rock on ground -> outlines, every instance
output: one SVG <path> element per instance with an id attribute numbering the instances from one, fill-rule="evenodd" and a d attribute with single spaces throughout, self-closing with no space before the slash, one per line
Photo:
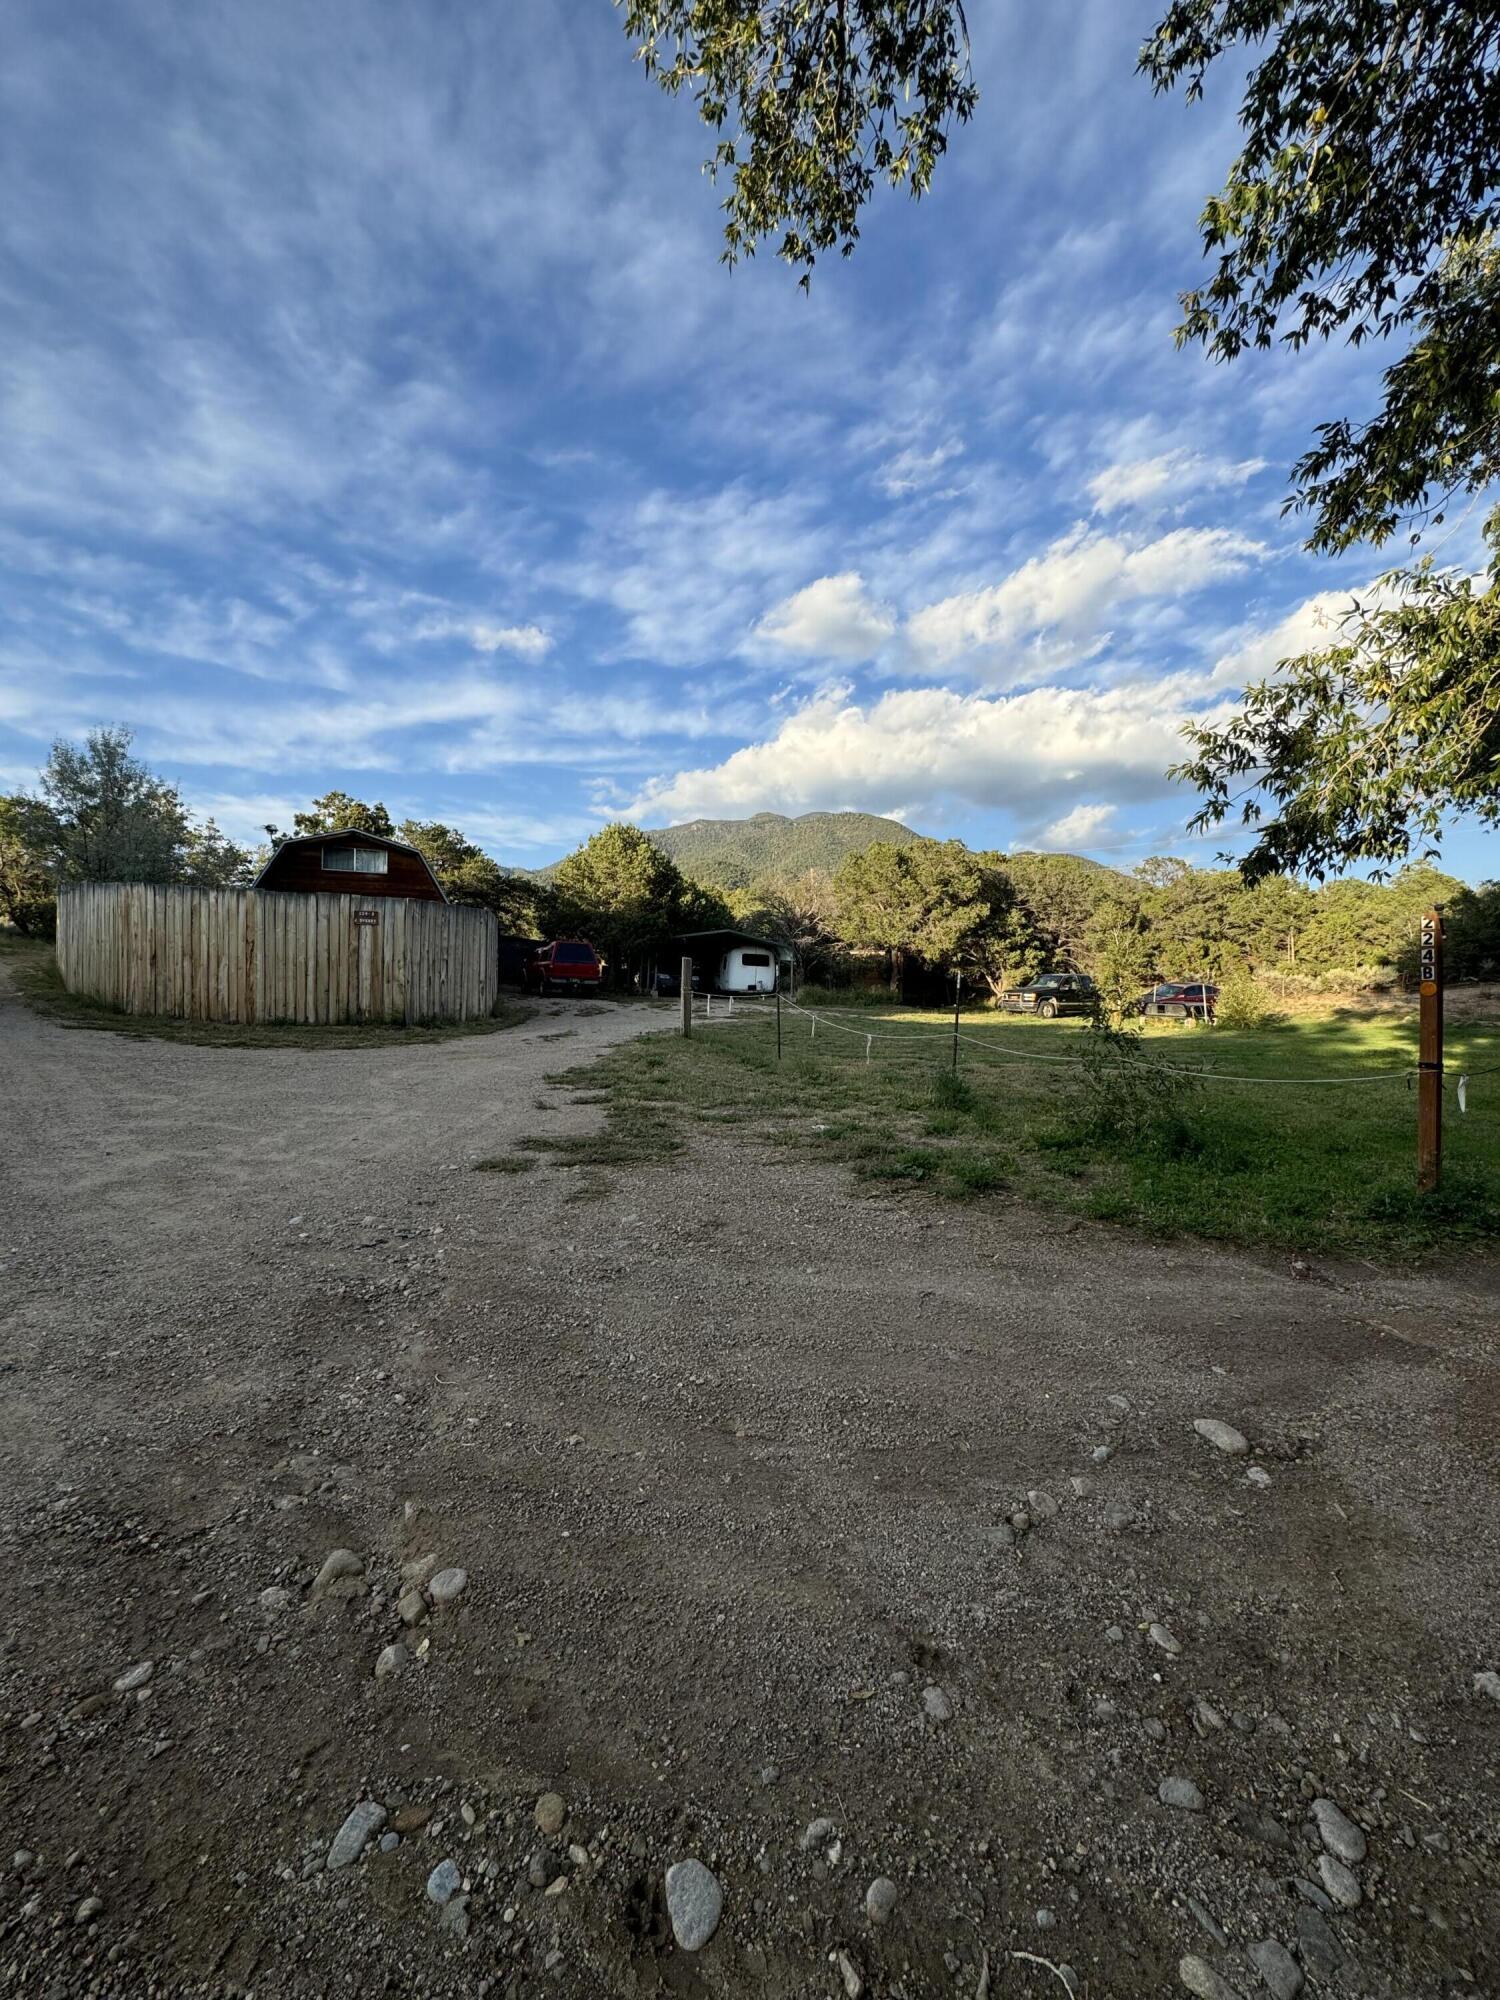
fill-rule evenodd
<path id="1" fill-rule="evenodd" d="M 1194 1420 L 1193 1427 L 1196 1432 L 1223 1453 L 1238 1456 L 1248 1454 L 1249 1444 L 1243 1433 L 1223 1420 L 1212 1418 L 1199 1418 Z"/>
<path id="2" fill-rule="evenodd" d="M 722 1909 L 722 1890 L 714 1874 L 695 1857 L 669 1866 L 666 1875 L 666 1901 L 674 1935 L 680 1948 L 688 1952 L 697 1952 L 710 1941 L 718 1927 Z"/>
<path id="3" fill-rule="evenodd" d="M 1242 2000 L 1240 1993 L 1203 1959 L 1195 1955 L 1186 1955 L 1179 1962 L 1179 1978 L 1183 1986 L 1200 2000 Z"/>
<path id="4" fill-rule="evenodd" d="M 1311 1811 L 1325 1850 L 1343 1863 L 1353 1865 L 1363 1861 L 1367 1852 L 1367 1841 L 1363 1830 L 1346 1816 L 1333 1800 L 1318 1797 L 1312 1803 Z"/>
<path id="5" fill-rule="evenodd" d="M 327 1854 L 326 1865 L 329 1870 L 337 1870 L 351 1865 L 358 1860 L 369 1840 L 384 1827 L 387 1817 L 387 1809 L 382 1803 L 366 1799 L 353 1807 L 335 1836 Z"/>
<path id="6" fill-rule="evenodd" d="M 1249 1956 L 1267 1987 L 1277 2000 L 1295 2000 L 1304 1983 L 1304 1976 L 1300 1967 L 1287 1949 L 1277 1939 L 1269 1938 L 1253 1943 L 1249 1949 Z"/>

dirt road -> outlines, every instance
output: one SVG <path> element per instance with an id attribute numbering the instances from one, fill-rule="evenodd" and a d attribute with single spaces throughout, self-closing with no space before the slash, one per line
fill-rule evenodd
<path id="1" fill-rule="evenodd" d="M 588 1200 L 575 1169 L 474 1173 L 523 1133 L 585 1131 L 599 1114 L 546 1077 L 645 1024 L 642 1011 L 556 1009 L 496 1037 L 367 1053 L 217 1051 L 57 1030 L 0 997 L 0 1579 L 0 1991 L 28 1995 L 472 1995 L 954 1996 L 999 1995 L 1129 1996 L 1193 1990 L 1400 1996 L 1500 1992 L 1500 1704 L 1475 1677 L 1500 1670 L 1496 1272 L 1313 1272 L 1062 1223 L 1008 1202 L 953 1210 L 788 1164 L 723 1126 Z M 662 1878 L 692 1856 L 718 1879 L 723 1916 L 701 1952 L 674 1943 Z M 1230 1455 L 1194 1431 L 1199 1417 L 1236 1426 L 1252 1450 Z M 878 1876 L 895 1886 L 889 1920 L 871 1924 L 865 1892 Z"/>

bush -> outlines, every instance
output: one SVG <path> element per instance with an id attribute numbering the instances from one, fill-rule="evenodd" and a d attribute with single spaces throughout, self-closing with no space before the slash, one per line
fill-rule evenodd
<path id="1" fill-rule="evenodd" d="M 1122 1147 L 1180 1150 L 1187 1136 L 1183 1116 L 1198 1087 L 1195 1079 L 1149 1052 L 1139 1029 L 1114 1028 L 1098 1023 L 1083 1038 L 1083 1054 L 1079 1063 L 1078 1124 L 1090 1137 Z"/>
<path id="2" fill-rule="evenodd" d="M 1265 1026 L 1271 1015 L 1271 1009 L 1262 991 L 1247 972 L 1240 970 L 1228 975 L 1221 985 L 1214 1013 L 1215 1022 L 1222 1028 L 1251 1030 Z"/>

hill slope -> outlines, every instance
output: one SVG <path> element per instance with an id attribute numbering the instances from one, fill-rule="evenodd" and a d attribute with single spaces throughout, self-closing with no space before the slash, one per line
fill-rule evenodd
<path id="1" fill-rule="evenodd" d="M 832 872 L 849 855 L 881 842 L 903 846 L 926 838 L 899 822 L 879 815 L 851 812 L 811 812 L 794 818 L 767 812 L 741 820 L 700 820 L 648 831 L 653 842 L 671 856 L 687 876 L 711 887 L 735 890 L 763 877 L 795 877 L 812 868 Z"/>

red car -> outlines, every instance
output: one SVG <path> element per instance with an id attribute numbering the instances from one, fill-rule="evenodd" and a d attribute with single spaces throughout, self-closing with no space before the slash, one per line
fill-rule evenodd
<path id="1" fill-rule="evenodd" d="M 527 965 L 525 983 L 527 990 L 543 995 L 563 988 L 576 992 L 583 990 L 598 990 L 602 980 L 602 964 L 594 947 L 585 940 L 563 939 L 547 943 L 534 952 Z"/>

